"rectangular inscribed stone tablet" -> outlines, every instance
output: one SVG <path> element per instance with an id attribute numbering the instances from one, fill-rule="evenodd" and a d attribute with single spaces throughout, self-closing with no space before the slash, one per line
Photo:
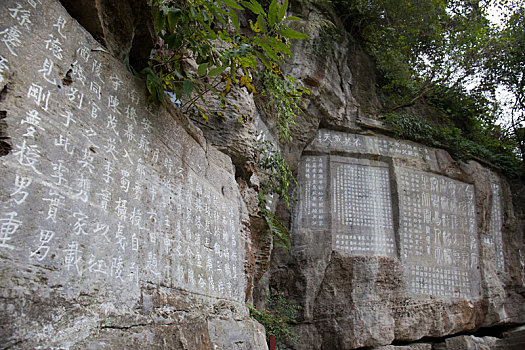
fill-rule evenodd
<path id="1" fill-rule="evenodd" d="M 400 214 L 400 226 L 399 230 L 401 258 L 404 264 L 409 292 L 416 294 L 427 294 L 446 297 L 471 298 L 479 296 L 479 274 L 478 270 L 479 254 L 473 185 L 464 183 L 442 176 L 407 168 L 396 168 L 398 185 Z"/>
<path id="2" fill-rule="evenodd" d="M 346 157 L 332 157 L 331 166 L 332 201 L 331 205 L 333 241 L 333 249 L 353 255 L 372 255 L 395 256 L 395 246 L 389 175 L 389 170 L 386 163 L 367 161 Z"/>
<path id="3" fill-rule="evenodd" d="M 501 187 L 499 183 L 491 183 L 492 197 L 492 203 L 491 218 L 489 236 L 489 240 L 490 244 L 493 248 L 495 253 L 497 266 L 500 270 L 504 270 L 505 266 L 504 261 L 503 249 L 502 230 L 502 219 L 501 196 Z"/>
<path id="4" fill-rule="evenodd" d="M 299 223 L 301 227 L 309 228 L 326 229 L 328 224 L 327 216 L 328 212 L 326 207 L 327 193 L 327 177 L 328 172 L 326 156 L 307 156 L 302 158 L 300 166 L 300 174 L 299 178 L 300 186 Z"/>
<path id="5" fill-rule="evenodd" d="M 315 139 L 313 140 L 312 145 L 314 147 L 328 148 L 333 151 L 336 150 L 350 153 L 369 154 L 374 154 L 397 158 L 414 159 L 418 159 L 428 161 L 434 161 L 435 155 L 428 148 L 411 142 L 398 140 L 385 137 L 354 134 L 326 129 L 320 129 Z"/>

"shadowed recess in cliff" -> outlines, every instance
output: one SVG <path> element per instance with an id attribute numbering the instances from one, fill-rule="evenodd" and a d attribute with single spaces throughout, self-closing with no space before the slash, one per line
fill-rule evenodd
<path id="1" fill-rule="evenodd" d="M 139 72 L 146 66 L 155 41 L 153 30 L 153 25 L 150 9 L 146 1 L 135 0 L 101 1 L 81 2 L 74 0 L 60 0 L 62 4 L 70 14 L 75 19 L 116 57 Z"/>

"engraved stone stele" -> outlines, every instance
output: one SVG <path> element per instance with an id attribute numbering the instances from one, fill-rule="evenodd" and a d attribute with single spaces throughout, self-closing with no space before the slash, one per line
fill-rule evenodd
<path id="1" fill-rule="evenodd" d="M 0 265 L 2 277 L 2 347 L 21 343 L 25 347 L 72 346 L 80 342 L 89 347 L 88 336 L 99 332 L 105 318 L 114 317 L 115 327 L 131 327 L 136 322 L 150 327 L 152 334 L 158 334 L 153 318 L 161 316 L 166 324 L 173 324 L 182 337 L 194 331 L 190 322 L 175 321 L 173 310 L 187 310 L 189 317 L 202 327 L 203 337 L 213 344 L 214 334 L 220 334 L 222 326 L 206 316 L 217 302 L 223 303 L 243 330 L 243 342 L 259 342 L 262 332 L 252 321 L 246 321 L 244 259 L 245 240 L 241 233 L 242 207 L 230 159 L 209 146 L 197 130 L 178 122 L 183 116 L 146 103 L 145 83 L 137 79 L 103 49 L 55 0 L 3 1 L 0 5 L 0 81 L 4 90 L 1 109 L 5 117 L 11 152 L 1 157 L 0 196 Z M 233 340 L 220 335 L 222 343 Z"/>
<path id="2" fill-rule="evenodd" d="M 295 227 L 300 231 L 305 228 L 330 231 L 332 249 L 349 256 L 385 256 L 399 259 L 405 270 L 406 290 L 409 294 L 431 295 L 450 298 L 475 299 L 480 296 L 479 251 L 473 185 L 396 162 L 396 158 L 428 165 L 429 171 L 437 166 L 436 156 L 429 149 L 406 142 L 380 137 L 360 135 L 325 130 L 321 130 L 304 156 L 300 170 L 301 187 Z M 308 155 L 320 150 L 330 154 L 324 155 Z"/>
<path id="3" fill-rule="evenodd" d="M 295 279 L 285 285 L 303 300 L 305 322 L 298 328 L 306 339 L 308 334 L 319 334 L 325 345 L 337 348 L 356 348 L 391 343 L 394 339 L 413 340 L 426 336 L 439 336 L 472 328 L 485 322 L 481 316 L 489 293 L 501 293 L 501 281 L 493 277 L 486 279 L 492 265 L 501 268 L 506 259 L 502 236 L 502 219 L 501 195 L 497 186 L 499 177 L 493 175 L 488 182 L 483 169 L 477 162 L 465 165 L 463 169 L 450 163 L 442 151 L 383 136 L 356 134 L 320 129 L 314 139 L 304 150 L 298 167 L 299 199 L 293 210 L 293 262 L 302 268 L 294 272 Z M 488 200 L 486 194 L 490 187 L 490 230 L 483 234 L 479 220 L 486 218 Z M 484 245 L 491 254 L 481 255 L 481 237 L 489 243 Z M 501 310 L 502 304 L 495 300 L 490 300 L 493 309 Z M 351 336 L 343 336 L 339 330 L 345 328 Z M 276 271 L 276 278 L 284 278 Z M 498 238 L 500 247 L 493 243 Z"/>
<path id="4" fill-rule="evenodd" d="M 473 185 L 467 184 L 441 176 L 404 168 L 396 168 L 399 188 L 400 224 L 399 232 L 401 249 L 401 258 L 404 264 L 408 288 L 410 293 L 469 299 L 479 297 L 479 247 L 477 231 Z"/>
<path id="5" fill-rule="evenodd" d="M 332 220 L 333 244 L 334 249 L 345 252 L 351 255 L 370 255 L 395 256 L 395 245 L 388 165 L 382 162 L 365 161 L 349 157 L 331 157 L 330 165 L 332 189 Z"/>

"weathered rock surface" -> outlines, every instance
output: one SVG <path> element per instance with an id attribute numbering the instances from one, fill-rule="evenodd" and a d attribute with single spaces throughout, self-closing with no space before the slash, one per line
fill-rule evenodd
<path id="1" fill-rule="evenodd" d="M 272 264 L 270 288 L 303 306 L 303 320 L 297 327 L 299 349 L 350 349 L 386 345 L 396 341 L 413 342 L 426 337 L 437 338 L 500 324 L 522 324 L 524 308 L 522 271 L 521 236 L 516 234 L 517 222 L 514 213 L 509 186 L 504 179 L 475 162 L 457 166 L 446 152 L 382 136 L 345 133 L 321 129 L 303 152 L 298 173 L 300 195 L 294 210 L 293 229 L 294 237 L 291 257 L 276 250 Z M 474 349 L 472 337 L 456 340 Z M 484 340 L 483 347 L 496 348 L 494 342 Z M 447 349 L 461 346 L 447 339 Z"/>
<path id="2" fill-rule="evenodd" d="M 325 19 L 338 20 L 326 5 L 295 6 L 294 11 L 316 25 L 304 28 L 312 38 L 294 45 L 295 56 L 285 69 L 313 92 L 304 111 L 291 131 L 293 142 L 280 145 L 299 181 L 298 199 L 290 213 L 283 205 L 273 205 L 291 225 L 293 234 L 292 253 L 274 248 L 269 271 L 265 272 L 272 247 L 264 220 L 258 214 L 257 137 L 278 140 L 272 115 L 266 115 L 261 102 L 239 88 L 232 91 L 223 117 L 210 116 L 210 122 L 190 121 L 172 105 L 165 109 L 147 105 L 143 82 L 133 77 L 125 65 L 141 68 L 154 44 L 146 1 L 62 1 L 74 20 L 56 0 L 8 1 L 2 3 L 0 34 L 0 279 L 0 347 L 20 348 L 120 349 L 127 348 L 220 349 L 267 349 L 263 327 L 249 318 L 245 300 L 263 305 L 266 288 L 302 306 L 294 349 L 522 349 L 524 342 L 521 324 L 525 324 L 524 189 L 478 163 L 457 164 L 447 152 L 382 136 L 381 105 L 375 91 L 374 66 L 357 43 L 318 24 Z"/>
<path id="3" fill-rule="evenodd" d="M 130 65 L 138 71 L 147 66 L 147 61 L 156 39 L 154 36 L 153 25 L 150 8 L 145 0 L 135 0 L 101 1 L 97 0 L 89 1 L 61 0 L 62 4 L 73 18 L 92 34 L 111 54 L 123 62 Z"/>
<path id="4" fill-rule="evenodd" d="M 114 18 L 116 3 L 83 2 L 87 12 L 94 10 L 101 23 L 88 22 L 103 29 L 103 47 L 71 17 L 57 1 L 5 1 L 0 4 L 2 40 L 0 44 L 2 174 L 0 178 L 0 272 L 1 348 L 35 348 L 106 349 L 139 348 L 208 349 L 265 349 L 264 329 L 250 318 L 245 303 L 247 279 L 244 266 L 248 237 L 248 212 L 235 181 L 235 170 L 230 158 L 209 144 L 202 132 L 170 105 L 167 110 L 146 104 L 144 83 L 132 76 L 122 62 L 131 50 L 137 23 L 118 22 L 139 8 L 122 1 L 122 13 Z"/>

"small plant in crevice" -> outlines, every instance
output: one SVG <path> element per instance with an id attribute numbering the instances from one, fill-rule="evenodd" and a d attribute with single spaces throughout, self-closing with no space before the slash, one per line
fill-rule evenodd
<path id="1" fill-rule="evenodd" d="M 248 305 L 250 312 L 250 316 L 259 322 L 265 327 L 267 339 L 268 340 L 270 335 L 275 336 L 278 348 L 282 349 L 285 343 L 294 343 L 297 337 L 297 333 L 293 330 L 291 326 L 298 323 L 297 320 L 298 314 L 301 309 L 301 307 L 290 302 L 282 296 L 278 295 L 271 296 L 267 294 L 266 301 L 266 309 L 258 309 L 254 306 Z"/>
<path id="2" fill-rule="evenodd" d="M 259 156 L 258 163 L 259 170 L 262 178 L 258 195 L 259 205 L 259 212 L 265 219 L 269 226 L 275 245 L 290 249 L 290 233 L 275 213 L 273 213 L 270 207 L 272 196 L 277 196 L 284 201 L 288 208 L 292 200 L 290 194 L 292 186 L 296 186 L 297 183 L 288 164 L 272 142 L 268 140 L 259 142 L 258 149 Z"/>
<path id="3" fill-rule="evenodd" d="M 278 66 L 273 65 L 271 70 L 264 71 L 262 75 L 262 97 L 267 99 L 267 103 L 263 106 L 267 113 L 276 119 L 276 124 L 281 138 L 285 141 L 292 140 L 289 130 L 295 123 L 296 117 L 301 113 L 305 103 L 304 98 L 306 95 L 310 95 L 310 91 L 304 87 L 299 87 L 296 82 L 295 78 L 289 75 L 285 76 L 280 72 Z"/>

